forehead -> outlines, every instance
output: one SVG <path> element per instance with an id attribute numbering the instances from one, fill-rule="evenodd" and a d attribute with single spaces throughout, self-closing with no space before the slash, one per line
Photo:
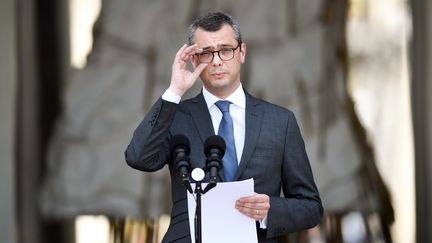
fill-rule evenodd
<path id="1" fill-rule="evenodd" d="M 235 38 L 235 33 L 232 27 L 228 25 L 224 24 L 222 28 L 217 31 L 212 32 L 206 31 L 202 28 L 198 28 L 195 33 L 195 42 L 198 46 L 202 48 L 211 47 L 216 47 L 220 45 L 234 45 L 238 44 Z"/>

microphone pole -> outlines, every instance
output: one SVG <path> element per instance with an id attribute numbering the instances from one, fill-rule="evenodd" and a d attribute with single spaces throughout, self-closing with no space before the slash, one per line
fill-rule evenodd
<path id="1" fill-rule="evenodd" d="M 195 193 L 196 195 L 196 208 L 194 221 L 195 225 L 195 242 L 198 243 L 202 243 L 202 226 L 201 207 L 201 195 L 203 194 L 202 191 L 201 181 L 196 181 Z"/>

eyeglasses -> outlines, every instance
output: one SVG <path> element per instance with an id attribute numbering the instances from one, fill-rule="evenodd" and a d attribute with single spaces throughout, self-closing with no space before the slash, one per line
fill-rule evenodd
<path id="1" fill-rule="evenodd" d="M 232 59 L 233 59 L 235 50 L 239 48 L 241 43 L 238 43 L 237 47 L 233 48 L 223 48 L 217 51 L 204 51 L 200 53 L 195 54 L 198 58 L 201 63 L 210 63 L 213 61 L 214 57 L 214 53 L 218 53 L 219 58 L 224 61 L 228 61 Z"/>

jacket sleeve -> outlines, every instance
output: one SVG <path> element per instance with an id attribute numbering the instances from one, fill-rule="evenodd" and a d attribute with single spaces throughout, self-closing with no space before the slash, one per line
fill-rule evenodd
<path id="1" fill-rule="evenodd" d="M 313 176 L 308 157 L 305 150 L 305 146 L 296 120 L 292 112 L 287 127 L 286 140 L 285 144 L 284 159 L 282 166 L 282 188 L 285 197 L 270 197 L 270 209 L 268 214 L 267 231 L 267 238 L 271 238 L 292 232 L 296 232 L 313 227 L 320 223 L 323 213 L 323 209 L 317 188 L 314 181 Z"/>
<path id="2" fill-rule="evenodd" d="M 136 169 L 149 172 L 161 169 L 169 160 L 169 140 L 171 136 L 170 132 L 170 128 L 175 116 L 178 104 L 172 103 L 159 98 L 146 115 L 134 132 L 132 139 L 125 152 L 125 159 L 128 165 Z"/>

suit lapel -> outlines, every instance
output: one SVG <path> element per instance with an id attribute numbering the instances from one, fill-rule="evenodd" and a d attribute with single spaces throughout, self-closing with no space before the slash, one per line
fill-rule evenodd
<path id="1" fill-rule="evenodd" d="M 238 170 L 234 178 L 234 181 L 239 179 L 242 173 L 243 173 L 247 166 L 255 149 L 261 129 L 262 118 L 264 113 L 260 107 L 256 99 L 246 93 L 246 103 L 245 124 L 246 126 L 245 131 L 245 141 L 242 155 Z"/>
<path id="2" fill-rule="evenodd" d="M 203 95 L 201 92 L 200 94 L 190 100 L 188 104 L 189 113 L 190 113 L 194 124 L 197 129 L 199 136 L 193 139 L 200 139 L 203 145 L 207 138 L 215 133 L 209 111 Z M 206 160 L 195 162 L 199 167 L 204 168 L 206 167 Z M 218 179 L 223 182 L 224 178 L 222 177 Z M 223 171 L 221 175 L 223 176 Z"/>
<path id="3" fill-rule="evenodd" d="M 192 98 L 188 108 L 200 136 L 200 138 L 203 144 L 208 137 L 215 134 L 210 114 L 202 92 L 194 98 Z M 218 172 L 219 177 L 219 181 L 225 181 L 223 169 Z M 207 166 L 204 160 L 203 162 L 203 166 Z"/>
<path id="4" fill-rule="evenodd" d="M 202 93 L 200 93 L 200 94 L 193 98 L 192 98 L 188 108 L 191 115 L 199 133 L 202 143 L 210 136 L 215 134 L 208 109 Z"/>

